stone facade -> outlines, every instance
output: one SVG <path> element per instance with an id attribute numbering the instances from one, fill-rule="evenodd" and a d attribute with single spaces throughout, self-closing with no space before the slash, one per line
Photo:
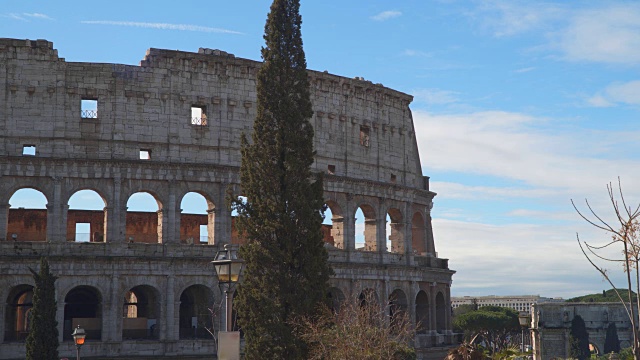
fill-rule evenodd
<path id="1" fill-rule="evenodd" d="M 47 40 L 0 39 L 0 359 L 23 358 L 32 280 L 28 268 L 37 266 L 40 255 L 49 257 L 52 270 L 59 278 L 56 284 L 61 356 L 73 356 L 70 329 L 80 323 L 91 335 L 82 351 L 85 356 L 174 356 L 214 354 L 216 344 L 202 330 L 207 321 L 207 306 L 222 299 L 209 264 L 220 246 L 234 241 L 231 212 L 225 205 L 225 193 L 230 187 L 239 196 L 240 133 L 250 133 L 256 112 L 256 73 L 261 63 L 236 57 L 218 50 L 202 49 L 197 53 L 150 49 L 139 66 L 66 62 Z M 431 225 L 432 192 L 427 177 L 422 175 L 408 95 L 361 79 L 351 79 L 309 70 L 314 116 L 316 158 L 314 169 L 325 173 L 325 198 L 333 217 L 327 246 L 334 271 L 331 296 L 340 299 L 373 290 L 378 299 L 407 310 L 414 322 L 421 324 L 415 342 L 423 358 L 439 356 L 452 341 L 450 301 L 451 270 L 446 259 L 437 258 Z M 198 226 L 202 221 L 181 213 L 180 204 L 185 193 L 196 192 L 208 201 L 207 242 L 187 242 L 188 226 Z M 9 198 L 21 188 L 38 189 L 47 199 L 46 211 L 9 209 Z M 154 196 L 159 210 L 146 225 L 126 208 L 130 195 L 142 191 Z M 86 189 L 95 191 L 104 201 L 103 212 L 68 210 L 71 195 Z M 73 242 L 74 221 L 91 223 L 91 242 Z M 359 207 L 365 216 L 364 247 L 356 249 L 355 214 Z M 30 233 L 18 233 L 25 228 L 40 229 Z M 41 226 L 27 222 L 39 218 Z M 391 233 L 386 233 L 388 215 Z"/>
<path id="2" fill-rule="evenodd" d="M 630 347 L 633 341 L 631 322 L 624 307 L 621 303 L 539 303 L 532 306 L 532 319 L 531 334 L 533 342 L 534 360 L 561 359 L 569 358 L 569 341 L 572 319 L 579 314 L 584 320 L 589 336 L 590 343 L 601 355 L 604 348 L 607 328 L 611 322 L 615 324 L 620 342 L 621 348 Z"/>

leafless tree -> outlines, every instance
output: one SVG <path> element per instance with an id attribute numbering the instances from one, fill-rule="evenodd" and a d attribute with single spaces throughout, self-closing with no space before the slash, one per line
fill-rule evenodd
<path id="1" fill-rule="evenodd" d="M 633 351 L 635 360 L 640 360 L 640 344 L 637 315 L 640 311 L 640 299 L 637 295 L 634 303 L 632 288 L 637 293 L 640 286 L 640 273 L 638 265 L 640 261 L 640 204 L 634 207 L 627 205 L 622 189 L 619 177 L 617 189 L 610 183 L 606 186 L 615 217 L 615 223 L 609 223 L 597 214 L 585 198 L 585 203 L 590 214 L 586 215 L 579 211 L 573 200 L 571 200 L 573 207 L 582 218 L 590 224 L 599 229 L 606 231 L 611 237 L 610 241 L 602 245 L 594 246 L 580 240 L 579 235 L 576 236 L 580 249 L 589 262 L 604 278 L 613 288 L 619 300 L 624 306 L 633 328 Z M 626 276 L 628 293 L 625 300 L 611 279 L 605 268 L 596 264 L 593 259 L 594 257 L 608 262 L 621 263 Z M 612 258 L 601 254 L 615 246 L 621 247 L 622 258 Z"/>
<path id="2" fill-rule="evenodd" d="M 394 313 L 391 309 L 392 305 L 382 306 L 372 294 L 368 293 L 359 298 L 352 296 L 340 304 L 336 311 L 325 307 L 319 316 L 312 318 L 305 318 L 299 319 L 294 323 L 296 330 L 310 347 L 310 360 L 398 360 L 415 359 L 416 355 L 412 345 L 415 334 L 415 330 L 408 316 L 407 312 L 396 308 Z"/>

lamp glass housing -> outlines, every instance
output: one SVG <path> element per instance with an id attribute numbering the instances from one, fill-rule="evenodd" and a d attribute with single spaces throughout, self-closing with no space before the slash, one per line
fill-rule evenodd
<path id="1" fill-rule="evenodd" d="M 85 341 L 86 335 L 85 330 L 78 325 L 78 327 L 74 329 L 74 333 L 73 331 L 72 336 L 74 339 L 74 343 L 79 346 L 83 345 Z"/>

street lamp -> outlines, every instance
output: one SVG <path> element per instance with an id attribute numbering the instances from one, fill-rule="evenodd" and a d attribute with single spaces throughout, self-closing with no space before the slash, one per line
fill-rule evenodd
<path id="1" fill-rule="evenodd" d="M 238 331 L 232 331 L 232 301 L 235 288 L 240 279 L 244 265 L 244 261 L 237 258 L 237 251 L 228 244 L 224 246 L 224 250 L 218 251 L 214 261 L 212 261 L 218 280 L 219 289 L 225 293 L 226 301 L 226 331 L 218 331 L 218 351 L 217 355 L 220 360 L 240 360 L 240 335 Z"/>
<path id="2" fill-rule="evenodd" d="M 232 332 L 232 303 L 233 293 L 242 273 L 244 266 L 244 261 L 237 258 L 237 251 L 228 244 L 226 244 L 223 250 L 217 252 L 215 260 L 212 261 L 218 280 L 218 284 L 222 292 L 225 292 L 226 302 L 226 332 Z"/>
<path id="3" fill-rule="evenodd" d="M 80 349 L 83 344 L 84 344 L 86 335 L 85 330 L 78 325 L 74 330 L 72 334 L 71 334 L 74 340 L 77 350 L 77 360 L 80 360 Z"/>
<path id="4" fill-rule="evenodd" d="M 521 326 L 522 331 L 521 336 L 521 350 L 524 354 L 525 351 L 524 340 L 524 332 L 529 326 L 531 322 L 531 315 L 525 312 L 521 312 L 518 317 L 520 326 Z"/>

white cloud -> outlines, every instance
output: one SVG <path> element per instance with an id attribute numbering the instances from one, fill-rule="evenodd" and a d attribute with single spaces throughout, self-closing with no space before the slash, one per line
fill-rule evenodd
<path id="1" fill-rule="evenodd" d="M 403 57 L 404 56 L 417 57 L 431 57 L 434 55 L 431 53 L 413 49 L 407 49 L 402 52 Z"/>
<path id="2" fill-rule="evenodd" d="M 598 94 L 588 98 L 586 103 L 590 106 L 597 107 L 610 107 L 614 105 L 613 103 L 612 103 L 603 96 Z"/>
<path id="3" fill-rule="evenodd" d="M 52 18 L 44 14 L 40 13 L 23 13 L 23 15 L 27 17 L 40 19 L 53 20 Z"/>
<path id="4" fill-rule="evenodd" d="M 526 188 L 504 187 L 476 186 L 471 186 L 458 183 L 448 182 L 430 181 L 430 189 L 439 194 L 438 198 L 454 199 L 477 200 L 493 200 L 515 198 L 533 198 L 537 199 L 543 197 L 554 197 L 562 194 L 562 191 L 553 189 L 541 188 Z"/>
<path id="5" fill-rule="evenodd" d="M 640 105 L 640 80 L 636 80 L 624 83 L 615 83 L 610 85 L 600 93 L 593 96 L 587 100 L 589 105 L 597 107 L 605 107 L 612 106 L 617 103 L 622 103 L 632 105 Z"/>
<path id="6" fill-rule="evenodd" d="M 402 12 L 393 10 L 387 10 L 389 11 L 384 11 L 378 14 L 371 17 L 371 19 L 375 20 L 376 21 L 384 21 L 389 19 L 398 17 L 402 15 Z"/>
<path id="7" fill-rule="evenodd" d="M 591 267 L 580 251 L 575 235 L 576 227 L 561 225 L 556 226 L 542 225 L 516 224 L 495 226 L 479 223 L 439 219 L 435 211 L 433 223 L 437 249 L 439 257 L 450 259 L 449 267 L 457 271 L 453 278 L 452 292 L 454 296 L 469 295 L 512 294 L 539 294 L 545 296 L 561 296 L 566 298 L 600 291 L 610 286 L 602 282 L 601 276 Z M 578 229 L 586 237 L 593 235 L 597 243 L 606 238 L 595 233 L 586 224 Z M 609 266 L 611 273 L 618 284 L 622 283 L 622 271 L 615 264 Z"/>
<path id="8" fill-rule="evenodd" d="M 514 36 L 525 32 L 544 27 L 548 22 L 562 18 L 565 10 L 556 4 L 552 4 L 541 2 L 530 2 L 496 0 L 492 1 L 483 1 L 476 12 L 469 14 L 473 17 L 480 18 L 480 25 L 497 37 Z"/>
<path id="9" fill-rule="evenodd" d="M 243 34 L 243 33 L 236 31 L 221 28 L 217 28 L 194 25 L 184 24 L 154 23 L 142 22 L 120 21 L 93 20 L 89 21 L 81 21 L 81 23 L 86 24 L 108 25 L 119 26 L 135 27 L 168 30 L 189 31 L 200 32 L 215 33 L 238 34 Z"/>
<path id="10" fill-rule="evenodd" d="M 514 70 L 514 73 L 525 73 L 530 72 L 536 69 L 535 67 L 524 67 L 526 68 L 522 68 Z"/>
<path id="11" fill-rule="evenodd" d="M 524 189 L 544 189 L 539 191 L 559 192 L 565 195 L 565 199 L 573 197 L 583 198 L 594 194 L 599 195 L 604 192 L 604 185 L 620 177 L 629 183 L 640 178 L 640 161 L 629 156 L 640 150 L 636 140 L 640 135 L 634 131 L 612 132 L 587 130 L 573 127 L 563 129 L 558 120 L 538 118 L 523 114 L 498 111 L 488 111 L 463 114 L 436 115 L 421 111 L 414 111 L 414 122 L 422 163 L 434 170 L 486 175 L 518 182 Z M 540 130 L 546 122 L 555 122 L 553 132 Z M 640 194 L 640 188 L 629 187 L 627 191 L 632 195 Z M 523 190 L 505 189 L 519 192 L 518 196 L 522 195 Z"/>
<path id="12" fill-rule="evenodd" d="M 601 8 L 578 11 L 570 20 L 568 27 L 561 32 L 557 46 L 564 54 L 564 59 L 572 61 L 588 61 L 610 63 L 637 64 L 640 60 L 640 6 L 636 4 L 615 5 L 609 8 Z"/>
<path id="13" fill-rule="evenodd" d="M 425 103 L 429 105 L 438 105 L 449 104 L 453 103 L 458 102 L 457 96 L 459 93 L 452 91 L 437 89 L 418 89 L 411 92 L 414 96 L 416 102 L 421 102 Z"/>
<path id="14" fill-rule="evenodd" d="M 9 14 L 0 15 L 0 16 L 10 18 L 16 20 L 28 22 L 29 22 L 30 17 L 32 19 L 38 19 L 53 20 L 52 18 L 44 14 L 40 13 L 7 13 Z"/>

